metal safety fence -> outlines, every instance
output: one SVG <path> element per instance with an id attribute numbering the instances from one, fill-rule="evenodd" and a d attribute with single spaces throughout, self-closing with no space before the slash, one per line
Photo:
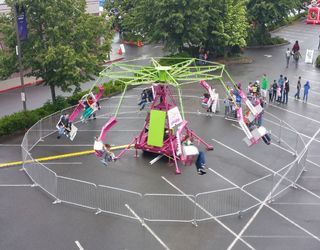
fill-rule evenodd
<path id="1" fill-rule="evenodd" d="M 289 187 L 294 186 L 304 170 L 308 152 L 300 133 L 289 124 L 266 111 L 264 121 L 271 130 L 271 134 L 275 140 L 274 144 L 282 147 L 294 156 L 293 161 L 277 170 L 270 169 L 270 173 L 242 186 L 238 186 L 194 194 L 144 194 L 111 186 L 97 185 L 93 183 L 61 176 L 59 176 L 53 171 L 32 157 L 32 149 L 42 140 L 56 131 L 56 125 L 62 112 L 69 112 L 70 108 L 40 120 L 27 131 L 21 144 L 22 150 L 23 169 L 34 183 L 54 198 L 54 203 L 62 202 L 94 210 L 98 213 L 107 213 L 129 218 L 137 219 L 127 207 L 137 212 L 146 221 L 189 222 L 195 223 L 222 217 L 241 214 L 259 205 L 266 198 L 273 200 L 285 192 Z M 218 112 L 212 116 L 223 116 L 223 103 L 220 103 Z M 206 112 L 186 110 L 192 115 L 207 115 Z M 189 102 L 193 102 L 189 96 Z M 200 102 L 197 98 L 194 102 Z"/>

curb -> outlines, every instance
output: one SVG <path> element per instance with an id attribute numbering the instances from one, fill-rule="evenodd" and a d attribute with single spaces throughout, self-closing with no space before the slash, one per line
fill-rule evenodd
<path id="1" fill-rule="evenodd" d="M 249 64 L 250 64 L 254 61 L 253 60 L 251 57 L 245 56 L 240 56 L 242 57 L 234 58 L 225 58 L 227 59 L 221 58 L 216 58 L 216 60 L 215 61 L 223 64 L 227 66 L 232 65 Z"/>
<path id="2" fill-rule="evenodd" d="M 24 86 L 25 87 L 36 86 L 40 85 L 44 83 L 44 80 L 35 80 L 37 81 L 25 83 Z M 3 93 L 8 91 L 22 88 L 22 86 L 20 85 L 16 85 L 18 86 L 14 86 L 6 89 L 0 90 L 0 93 Z"/>
<path id="3" fill-rule="evenodd" d="M 122 57 L 112 60 L 104 61 L 103 65 L 109 64 L 113 64 L 112 63 L 120 61 L 124 59 L 124 57 Z"/>
<path id="4" fill-rule="evenodd" d="M 290 42 L 286 42 L 284 43 L 272 45 L 256 46 L 249 46 L 245 48 L 247 49 L 255 49 L 266 48 L 270 48 L 279 47 L 290 44 Z"/>

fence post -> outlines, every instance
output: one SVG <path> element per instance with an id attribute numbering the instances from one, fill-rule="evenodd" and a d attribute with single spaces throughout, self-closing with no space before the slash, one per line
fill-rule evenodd
<path id="1" fill-rule="evenodd" d="M 139 192 L 141 201 L 140 206 L 142 203 L 143 213 L 142 211 L 141 221 L 143 227 L 145 224 L 146 208 L 145 210 L 144 204 L 144 200 L 145 194 L 140 193 Z"/>
<path id="2" fill-rule="evenodd" d="M 41 128 L 39 128 L 40 132 L 40 136 L 39 141 L 43 142 L 41 141 L 43 141 L 42 136 L 43 138 L 42 134 L 43 136 L 42 132 L 43 126 L 42 121 L 43 123 L 43 118 L 39 121 L 40 125 L 39 127 Z"/>
<path id="3" fill-rule="evenodd" d="M 59 204 L 63 202 L 59 199 L 60 197 L 59 198 L 58 187 L 58 181 L 59 177 L 56 173 L 55 175 L 56 179 L 56 186 L 55 190 L 56 188 L 55 192 L 56 192 L 55 196 L 56 200 L 53 201 L 52 204 Z"/>
<path id="4" fill-rule="evenodd" d="M 280 120 L 279 134 L 278 138 L 278 142 L 280 145 L 281 141 L 282 129 L 282 120 Z"/>
<path id="5" fill-rule="evenodd" d="M 242 219 L 243 215 L 242 206 L 242 200 L 240 196 L 239 196 L 238 200 L 239 198 L 239 207 L 238 218 L 241 219 Z M 244 190 L 243 186 L 242 188 L 241 186 L 240 191 L 244 192 L 241 190 Z"/>
<path id="6" fill-rule="evenodd" d="M 192 204 L 194 204 L 194 219 L 192 223 L 195 227 L 198 227 L 197 220 L 197 203 L 198 205 L 197 200 L 198 194 L 194 196 L 194 201 L 196 201 Z"/>
<path id="7" fill-rule="evenodd" d="M 305 169 L 305 164 L 307 160 L 308 156 L 308 153 L 309 149 L 307 149 L 305 153 L 306 154 L 305 159 L 303 163 L 303 171 L 306 172 L 309 170 Z"/>
<path id="8" fill-rule="evenodd" d="M 276 173 L 273 173 L 271 176 L 272 180 L 271 178 L 271 184 L 270 199 L 269 198 L 268 203 L 270 203 L 274 202 L 273 194 L 274 190 L 273 190 L 275 183 L 275 177 Z"/>
<path id="9" fill-rule="evenodd" d="M 296 162 L 295 162 L 293 167 L 295 168 L 294 173 L 294 182 L 293 187 L 296 188 L 297 188 L 296 183 L 298 179 L 299 173 L 299 165 L 303 163 L 301 163 L 301 157 L 299 162 L 299 160 Z"/>
<path id="10" fill-rule="evenodd" d="M 95 215 L 97 215 L 101 213 L 102 213 L 102 209 L 100 207 L 100 198 L 99 185 L 96 185 L 96 189 L 95 196 L 96 194 L 96 199 L 95 199 L 97 203 L 96 205 L 97 209 L 95 213 Z"/>
<path id="11" fill-rule="evenodd" d="M 299 136 L 298 132 L 296 132 L 296 140 L 295 149 L 294 156 L 297 156 L 298 152 L 297 153 L 298 148 L 298 144 Z"/>

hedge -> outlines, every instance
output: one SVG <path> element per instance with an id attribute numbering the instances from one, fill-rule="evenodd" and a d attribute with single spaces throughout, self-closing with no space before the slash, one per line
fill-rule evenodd
<path id="1" fill-rule="evenodd" d="M 55 102 L 48 101 L 41 107 L 37 109 L 28 111 L 17 112 L 0 118 L 0 136 L 11 135 L 17 132 L 23 131 L 29 128 L 38 121 L 43 118 L 58 111 L 77 104 L 83 95 L 87 94 L 87 90 L 83 92 L 79 92 L 67 98 L 59 96 L 57 97 Z M 117 80 L 112 83 L 110 82 L 103 84 L 104 88 L 103 96 L 105 97 L 111 94 L 124 90 L 125 80 Z"/>

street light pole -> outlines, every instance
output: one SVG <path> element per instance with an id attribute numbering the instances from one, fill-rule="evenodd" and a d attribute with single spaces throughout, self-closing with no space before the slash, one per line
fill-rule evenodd
<path id="1" fill-rule="evenodd" d="M 23 73 L 22 59 L 21 50 L 21 43 L 19 35 L 18 27 L 17 10 L 16 5 L 16 1 L 14 1 L 14 7 L 13 5 L 14 11 L 13 10 L 14 16 L 14 22 L 16 34 L 17 44 L 16 49 L 16 53 L 18 57 L 19 68 L 19 72 L 21 85 L 21 100 L 23 104 L 23 110 L 26 111 L 26 99 L 24 82 Z"/>

